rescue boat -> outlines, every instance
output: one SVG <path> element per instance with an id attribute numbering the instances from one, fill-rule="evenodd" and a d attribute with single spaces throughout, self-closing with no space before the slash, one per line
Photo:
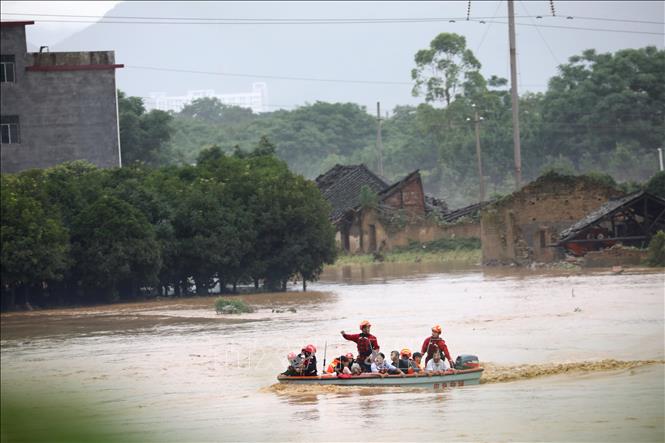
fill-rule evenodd
<path id="1" fill-rule="evenodd" d="M 449 369 L 438 375 L 427 375 L 426 373 L 399 375 L 389 375 L 374 373 L 363 373 L 359 375 L 346 375 L 326 374 L 315 376 L 294 376 L 278 375 L 277 379 L 281 383 L 300 385 L 329 385 L 352 386 L 396 386 L 419 387 L 439 389 L 479 384 L 484 369 L 480 366 L 477 355 L 462 355 L 457 357 L 454 369 Z"/>
<path id="2" fill-rule="evenodd" d="M 408 374 L 403 376 L 397 375 L 381 375 L 374 373 L 364 373 L 359 375 L 339 376 L 335 374 L 327 374 L 316 376 L 290 376 L 280 375 L 276 378 L 281 383 L 300 385 L 330 385 L 353 386 L 396 386 L 421 387 L 439 389 L 450 387 L 458 387 L 479 384 L 483 369 L 480 367 L 471 369 L 450 369 L 439 375 L 424 375 Z"/>

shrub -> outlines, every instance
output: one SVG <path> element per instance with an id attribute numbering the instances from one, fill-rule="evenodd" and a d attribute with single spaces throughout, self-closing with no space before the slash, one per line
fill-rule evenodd
<path id="1" fill-rule="evenodd" d="M 215 304 L 216 312 L 219 313 L 235 314 L 244 313 L 249 313 L 254 312 L 254 309 L 241 300 L 233 300 L 221 297 L 216 300 Z"/>
<path id="2" fill-rule="evenodd" d="M 648 247 L 647 263 L 652 266 L 665 266 L 665 232 L 659 231 L 651 240 Z"/>

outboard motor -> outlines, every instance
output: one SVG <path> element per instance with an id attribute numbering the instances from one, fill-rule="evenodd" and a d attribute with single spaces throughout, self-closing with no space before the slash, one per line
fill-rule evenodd
<path id="1" fill-rule="evenodd" d="M 457 357 L 455 363 L 454 368 L 459 370 L 464 369 L 474 369 L 479 367 L 479 360 L 477 356 L 464 354 Z"/>

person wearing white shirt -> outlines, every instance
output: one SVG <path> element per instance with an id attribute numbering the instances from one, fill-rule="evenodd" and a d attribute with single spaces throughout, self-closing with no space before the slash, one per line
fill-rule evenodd
<path id="1" fill-rule="evenodd" d="M 441 360 L 441 355 L 439 352 L 435 352 L 432 359 L 428 362 L 426 366 L 425 371 L 429 376 L 434 375 L 440 375 L 449 368 L 449 367 L 445 360 Z"/>
<path id="2" fill-rule="evenodd" d="M 386 374 L 398 374 L 404 376 L 403 372 L 390 363 L 385 361 L 385 356 L 383 353 L 379 353 L 376 357 L 374 362 L 371 365 L 371 373 L 377 373 L 383 377 Z"/>

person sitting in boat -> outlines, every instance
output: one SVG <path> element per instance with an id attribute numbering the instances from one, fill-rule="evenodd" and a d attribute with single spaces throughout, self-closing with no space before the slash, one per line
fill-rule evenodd
<path id="1" fill-rule="evenodd" d="M 448 349 L 444 340 L 440 337 L 442 330 L 441 325 L 436 325 L 431 328 L 432 334 L 424 342 L 421 349 L 422 354 L 427 354 L 425 362 L 426 364 L 432 359 L 435 352 L 438 351 L 443 353 L 450 364 L 450 367 L 453 367 L 453 362 Z"/>
<path id="2" fill-rule="evenodd" d="M 408 374 L 412 374 L 421 371 L 421 369 L 411 358 L 411 352 L 409 348 L 405 348 L 401 350 L 400 355 L 399 362 L 397 367 Z"/>
<path id="3" fill-rule="evenodd" d="M 345 354 L 334 359 L 331 363 L 326 370 L 327 373 L 346 374 L 350 375 L 351 371 L 349 361 L 349 359 Z"/>
<path id="4" fill-rule="evenodd" d="M 300 354 L 296 355 L 293 351 L 287 355 L 287 359 L 289 363 L 289 365 L 286 371 L 282 373 L 282 375 L 293 376 L 301 374 L 302 370 L 302 364 L 305 358 Z"/>
<path id="5" fill-rule="evenodd" d="M 424 367 L 422 363 L 422 354 L 419 352 L 414 352 L 413 355 L 412 361 L 415 367 L 416 371 L 416 372 L 423 371 Z"/>
<path id="6" fill-rule="evenodd" d="M 365 320 L 360 323 L 361 334 L 346 334 L 344 330 L 341 331 L 341 335 L 347 340 L 355 342 L 357 344 L 358 356 L 356 361 L 360 365 L 364 372 L 369 372 L 371 369 L 371 364 L 380 348 L 376 337 L 371 334 L 370 331 L 371 325 L 369 321 Z"/>
<path id="7" fill-rule="evenodd" d="M 396 350 L 392 350 L 394 351 L 391 351 L 390 358 L 392 365 L 398 368 L 399 368 L 400 353 Z"/>
<path id="8" fill-rule="evenodd" d="M 308 376 L 316 376 L 318 372 L 317 367 L 316 352 L 316 348 L 313 344 L 309 344 L 302 349 L 302 354 L 305 358 L 303 362 L 303 367 L 301 375 Z"/>
<path id="9" fill-rule="evenodd" d="M 336 372 L 336 369 L 340 364 L 342 356 L 338 357 L 337 357 L 331 361 L 331 362 L 325 370 L 326 373 L 332 373 Z"/>
<path id="10" fill-rule="evenodd" d="M 380 374 L 382 377 L 388 374 L 392 375 L 397 374 L 404 376 L 406 374 L 389 362 L 385 361 L 385 355 L 379 352 L 371 366 L 371 372 Z"/>
<path id="11" fill-rule="evenodd" d="M 448 368 L 447 364 L 441 357 L 441 353 L 437 351 L 434 354 L 431 360 L 427 363 L 425 371 L 428 376 L 435 375 L 442 375 Z"/>
<path id="12" fill-rule="evenodd" d="M 340 364 L 335 368 L 335 372 L 339 375 L 343 374 L 347 375 L 351 375 L 352 374 L 351 367 L 351 363 L 352 359 L 351 358 L 350 360 L 348 356 L 340 356 Z"/>
<path id="13" fill-rule="evenodd" d="M 309 344 L 303 348 L 301 353 L 294 357 L 293 358 L 294 353 L 289 354 L 288 358 L 290 363 L 286 371 L 281 375 L 292 376 L 308 376 L 317 375 L 316 358 L 315 354 L 316 350 L 315 345 Z"/>

